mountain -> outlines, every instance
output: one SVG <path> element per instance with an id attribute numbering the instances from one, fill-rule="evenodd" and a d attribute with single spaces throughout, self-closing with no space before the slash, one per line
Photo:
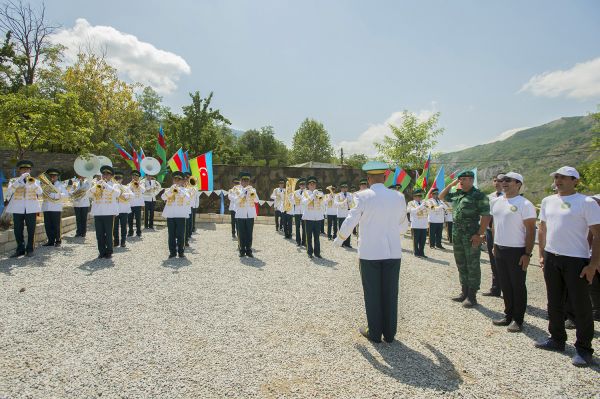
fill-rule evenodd
<path id="1" fill-rule="evenodd" d="M 436 161 L 445 165 L 446 171 L 477 167 L 480 186 L 484 191 L 491 191 L 491 177 L 500 172 L 516 171 L 523 175 L 525 182 L 522 192 L 529 198 L 537 202 L 547 194 L 552 182 L 549 174 L 561 166 L 567 165 L 575 167 L 600 156 L 597 151 L 593 152 L 591 148 L 592 136 L 600 134 L 594 127 L 595 121 L 591 116 L 577 116 L 575 117 L 564 117 L 546 124 L 520 131 L 503 140 L 481 145 L 450 153 L 442 154 L 438 156 Z"/>

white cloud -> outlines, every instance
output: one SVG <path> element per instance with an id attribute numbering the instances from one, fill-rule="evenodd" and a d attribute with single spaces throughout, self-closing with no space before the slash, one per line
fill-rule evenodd
<path id="1" fill-rule="evenodd" d="M 564 96 L 582 100 L 596 98 L 600 98 L 600 56 L 590 61 L 579 63 L 567 70 L 560 70 L 548 72 L 533 76 L 528 82 L 523 85 L 519 92 L 529 92 L 536 96 L 553 97 Z"/>
<path id="2" fill-rule="evenodd" d="M 364 154 L 368 156 L 376 156 L 377 152 L 374 143 L 383 141 L 383 138 L 387 135 L 391 134 L 390 124 L 397 126 L 402 123 L 403 115 L 402 111 L 395 112 L 382 123 L 369 126 L 356 140 L 341 141 L 336 147 L 339 151 L 339 148 L 343 148 L 346 154 Z M 431 117 L 435 112 L 434 110 L 422 110 L 417 114 L 417 118 L 421 121 L 424 121 Z M 435 102 L 431 104 L 435 107 Z"/>
<path id="3" fill-rule="evenodd" d="M 507 139 L 520 131 L 530 128 L 528 127 L 519 127 L 521 128 L 517 128 L 509 129 L 499 134 L 499 135 L 484 143 L 482 144 L 486 144 L 498 141 L 501 141 Z"/>
<path id="4" fill-rule="evenodd" d="M 176 83 L 182 74 L 190 74 L 191 68 L 183 58 L 171 52 L 158 49 L 150 43 L 140 41 L 136 36 L 121 32 L 110 26 L 92 26 L 86 19 L 78 18 L 73 29 L 64 29 L 51 36 L 51 42 L 62 44 L 67 47 L 66 55 L 69 60 L 74 60 L 80 50 L 91 47 L 93 51 L 105 51 L 105 59 L 111 66 L 115 67 L 120 74 L 129 80 L 151 86 L 159 93 L 166 94 L 173 92 L 177 87 Z"/>

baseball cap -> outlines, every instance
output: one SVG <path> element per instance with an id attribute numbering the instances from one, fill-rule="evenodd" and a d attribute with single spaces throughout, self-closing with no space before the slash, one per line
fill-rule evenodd
<path id="1" fill-rule="evenodd" d="M 511 178 L 517 180 L 522 183 L 524 183 L 524 180 L 521 174 L 514 172 L 509 172 L 505 174 L 501 174 L 497 176 L 498 179 L 502 179 L 506 177 Z"/>
<path id="2" fill-rule="evenodd" d="M 558 174 L 560 175 L 573 177 L 577 179 L 581 178 L 578 172 L 575 168 L 568 166 L 564 166 L 549 175 L 553 177 Z"/>

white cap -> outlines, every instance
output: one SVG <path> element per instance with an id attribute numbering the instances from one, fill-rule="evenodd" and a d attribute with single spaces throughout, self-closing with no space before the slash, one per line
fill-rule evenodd
<path id="1" fill-rule="evenodd" d="M 558 174 L 560 175 L 573 177 L 577 179 L 581 178 L 578 172 L 575 168 L 568 166 L 564 166 L 549 175 L 553 177 Z"/>
<path id="2" fill-rule="evenodd" d="M 521 174 L 514 172 L 509 172 L 507 173 L 498 175 L 497 179 L 502 179 L 505 177 L 511 178 L 517 180 L 522 183 L 524 183 L 524 180 Z"/>

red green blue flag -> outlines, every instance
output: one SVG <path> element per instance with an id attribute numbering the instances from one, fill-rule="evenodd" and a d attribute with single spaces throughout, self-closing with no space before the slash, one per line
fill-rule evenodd
<path id="1" fill-rule="evenodd" d="M 394 185 L 401 187 L 401 192 L 403 192 L 410 183 L 411 179 L 407 172 L 402 169 L 401 167 L 397 166 L 392 174 L 390 170 L 386 171 L 386 180 L 384 184 L 386 187 L 390 187 Z"/>
<path id="2" fill-rule="evenodd" d="M 420 178 L 417 180 L 416 185 L 424 190 L 426 190 L 429 184 L 430 176 L 430 172 L 431 154 L 429 154 L 423 168 L 423 171 Z"/>
<path id="3" fill-rule="evenodd" d="M 442 191 L 445 187 L 445 180 L 444 176 L 445 172 L 443 164 L 439 170 L 433 183 L 427 195 L 427 199 L 431 197 L 431 192 L 436 188 L 440 191 Z"/>
<path id="4" fill-rule="evenodd" d="M 208 152 L 190 160 L 190 172 L 197 182 L 196 186 L 199 190 L 204 191 L 213 191 L 213 174 L 212 151 Z"/>
<path id="5" fill-rule="evenodd" d="M 168 160 L 168 165 L 172 172 L 177 171 L 184 171 L 184 155 L 182 150 L 181 148 Z"/>
<path id="6" fill-rule="evenodd" d="M 125 149 L 112 139 L 111 140 L 117 149 L 122 158 L 123 158 L 132 169 L 135 169 L 136 167 L 134 160 L 132 155 L 128 153 Z"/>

